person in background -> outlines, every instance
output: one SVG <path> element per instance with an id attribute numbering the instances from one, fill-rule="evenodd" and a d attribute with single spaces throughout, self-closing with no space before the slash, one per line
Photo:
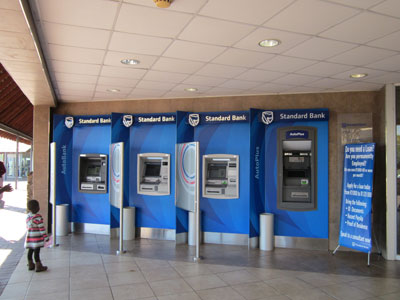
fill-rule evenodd
<path id="1" fill-rule="evenodd" d="M 1 160 L 0 163 L 0 196 L 0 208 L 4 208 L 4 206 L 5 202 L 1 199 L 3 199 L 3 192 L 8 191 L 7 188 L 4 191 L 3 188 L 3 183 L 4 177 L 3 179 L 5 172 L 6 174 L 6 169 L 3 162 Z"/>
<path id="2" fill-rule="evenodd" d="M 38 213 L 40 209 L 39 202 L 36 200 L 30 200 L 27 204 L 27 208 L 29 212 L 26 219 L 27 233 L 25 241 L 25 246 L 28 250 L 27 258 L 28 260 L 28 270 L 36 270 L 36 272 L 40 272 L 48 270 L 47 266 L 43 266 L 40 259 L 40 248 L 44 247 L 44 242 L 49 240 L 43 222 L 42 216 Z M 32 255 L 34 255 L 35 264 L 33 261 Z"/>

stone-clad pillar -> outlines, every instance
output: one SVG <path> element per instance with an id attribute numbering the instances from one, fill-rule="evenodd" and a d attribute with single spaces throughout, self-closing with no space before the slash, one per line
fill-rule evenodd
<path id="1" fill-rule="evenodd" d="M 40 212 L 44 219 L 44 224 L 46 225 L 46 229 L 49 230 L 48 217 L 49 182 L 49 146 L 50 114 L 50 106 L 38 105 L 40 106 L 34 106 L 33 125 L 33 198 L 40 202 Z"/>

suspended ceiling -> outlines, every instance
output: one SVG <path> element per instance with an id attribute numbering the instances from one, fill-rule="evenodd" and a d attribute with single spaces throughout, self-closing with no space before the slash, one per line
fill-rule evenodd
<path id="1" fill-rule="evenodd" d="M 385 83 L 400 83 L 400 0 L 241 0 L 174 0 L 168 9 L 157 8 L 152 0 L 35 0 L 29 1 L 56 96 L 59 102 L 79 102 L 111 100 L 267 94 L 345 91 L 375 91 L 381 89 Z M 33 104 L 55 104 L 27 26 L 23 24 L 23 15 L 20 7 L 11 0 L 1 0 L 0 5 L 0 60 Z M 273 48 L 261 48 L 258 44 L 261 40 L 270 38 L 279 39 L 282 44 Z M 122 65 L 120 61 L 125 58 L 131 58 L 141 61 L 138 65 L 130 66 Z M 350 74 L 367 73 L 366 77 L 359 79 L 351 79 Z M 196 88 L 197 92 L 187 92 L 186 88 Z"/>

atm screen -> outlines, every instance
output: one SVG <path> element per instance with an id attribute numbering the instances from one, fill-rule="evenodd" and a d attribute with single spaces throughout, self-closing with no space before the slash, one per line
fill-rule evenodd
<path id="1" fill-rule="evenodd" d="M 100 176 L 100 166 L 88 166 L 87 169 L 87 176 Z"/>
<path id="2" fill-rule="evenodd" d="M 160 176 L 161 162 L 159 163 L 145 163 L 145 177 L 155 177 Z"/>
<path id="3" fill-rule="evenodd" d="M 288 170 L 287 176 L 290 177 L 300 178 L 299 177 L 305 178 L 307 175 L 305 171 L 299 170 L 290 170 L 289 172 Z"/>
<path id="4" fill-rule="evenodd" d="M 210 164 L 208 167 L 208 178 L 211 179 L 226 179 L 226 164 Z"/>

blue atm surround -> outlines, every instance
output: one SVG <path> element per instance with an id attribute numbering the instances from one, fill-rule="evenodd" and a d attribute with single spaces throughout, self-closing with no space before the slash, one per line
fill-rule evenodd
<path id="1" fill-rule="evenodd" d="M 119 214 L 116 208 L 110 207 L 109 194 L 78 193 L 77 180 L 78 156 L 83 153 L 99 153 L 109 155 L 110 143 L 125 142 L 125 170 L 124 205 L 136 206 L 136 226 L 140 227 L 176 230 L 176 233 L 187 232 L 188 228 L 187 212 L 175 207 L 175 144 L 196 141 L 200 142 L 200 158 L 205 154 L 239 154 L 239 197 L 234 199 L 217 199 L 201 197 L 202 231 L 207 232 L 240 234 L 247 235 L 251 238 L 259 236 L 259 213 L 268 212 L 275 214 L 275 235 L 295 237 L 328 238 L 328 125 L 329 113 L 327 109 L 265 111 L 256 109 L 247 111 L 231 112 L 217 112 L 193 114 L 186 112 L 163 114 L 132 115 L 133 124 L 129 127 L 123 124 L 124 114 L 116 113 L 106 116 L 73 116 L 74 126 L 68 129 L 65 115 L 53 115 L 53 141 L 57 142 L 56 170 L 57 174 L 56 204 L 71 204 L 70 222 L 108 225 L 112 228 L 119 226 Z M 285 126 L 311 126 L 317 128 L 317 175 L 318 208 L 313 211 L 293 211 L 277 209 L 277 129 Z M 137 195 L 137 153 L 167 153 L 171 154 L 170 195 L 159 196 Z M 166 122 L 139 122 L 139 117 L 157 117 L 174 118 Z M 79 118 L 86 120 L 101 118 L 106 121 L 97 123 L 89 121 L 79 124 Z M 196 127 L 190 124 L 190 115 L 196 115 L 199 122 Z M 302 118 L 302 116 L 316 116 L 319 114 L 327 117 Z"/>

